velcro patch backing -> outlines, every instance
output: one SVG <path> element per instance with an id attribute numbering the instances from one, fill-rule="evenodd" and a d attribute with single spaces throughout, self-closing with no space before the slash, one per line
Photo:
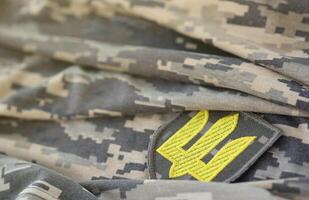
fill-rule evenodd
<path id="1" fill-rule="evenodd" d="M 242 112 L 238 113 L 232 112 L 216 112 L 204 110 L 197 112 L 185 112 L 179 115 L 178 117 L 159 129 L 155 134 L 149 147 L 148 165 L 149 173 L 151 178 L 167 179 L 190 179 L 208 182 L 211 181 L 220 181 L 229 182 L 234 180 L 242 174 L 247 169 L 277 140 L 280 135 L 280 130 L 274 127 L 265 121 L 252 114 Z"/>

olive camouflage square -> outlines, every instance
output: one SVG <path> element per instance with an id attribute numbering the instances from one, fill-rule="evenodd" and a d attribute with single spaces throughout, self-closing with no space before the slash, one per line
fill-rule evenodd
<path id="1" fill-rule="evenodd" d="M 211 181 L 220 181 L 229 182 L 233 181 L 249 168 L 281 135 L 281 131 L 268 123 L 256 115 L 243 112 L 216 112 L 204 110 L 197 112 L 185 112 L 179 115 L 169 122 L 161 127 L 154 135 L 149 147 L 149 156 L 148 161 L 150 178 L 166 179 L 170 178 L 183 180 L 190 179 L 208 182 Z"/>

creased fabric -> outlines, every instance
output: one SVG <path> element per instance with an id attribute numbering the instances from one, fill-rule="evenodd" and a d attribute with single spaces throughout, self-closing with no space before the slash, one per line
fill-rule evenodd
<path id="1" fill-rule="evenodd" d="M 0 199 L 152 199 L 160 200 L 193 199 L 213 200 L 254 199 L 309 199 L 309 58 L 308 54 L 309 12 L 309 0 L 281 0 L 275 1 L 253 0 L 244 1 L 236 0 L 80 0 L 4 0 L 0 7 Z M 272 126 L 280 129 L 283 135 L 232 183 L 161 179 L 157 180 L 150 179 L 148 162 L 149 145 L 155 133 L 182 112 L 199 110 L 244 112 L 253 112 Z"/>

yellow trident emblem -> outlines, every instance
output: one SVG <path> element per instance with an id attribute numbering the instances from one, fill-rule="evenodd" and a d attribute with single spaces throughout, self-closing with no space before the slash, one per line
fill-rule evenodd
<path id="1" fill-rule="evenodd" d="M 188 150 L 184 150 L 183 147 L 204 128 L 208 121 L 209 116 L 209 112 L 205 110 L 198 113 L 173 135 L 158 148 L 157 152 L 167 159 L 172 162 L 172 165 L 169 172 L 169 177 L 172 178 L 182 176 L 186 174 L 189 174 L 198 180 L 203 181 L 210 181 L 216 177 L 220 172 L 242 152 L 255 140 L 256 136 L 249 136 L 243 137 L 230 141 L 218 151 L 212 159 L 207 163 L 203 162 L 201 159 L 211 152 L 214 148 L 234 131 L 237 126 L 239 115 L 238 113 L 226 116 L 220 119 L 204 133 L 204 135 L 195 142 Z"/>

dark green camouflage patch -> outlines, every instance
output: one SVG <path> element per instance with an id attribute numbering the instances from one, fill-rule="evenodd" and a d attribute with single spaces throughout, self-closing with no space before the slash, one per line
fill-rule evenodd
<path id="1" fill-rule="evenodd" d="M 177 157 L 181 155 L 173 155 L 170 152 L 170 158 L 163 154 L 159 149 L 169 141 L 173 144 L 165 148 L 180 148 L 181 151 L 188 152 L 198 143 L 202 143 L 203 137 L 213 133 L 210 132 L 215 129 L 214 133 L 214 137 L 205 139 L 206 142 L 204 143 L 202 148 L 196 150 L 194 155 L 190 159 L 192 164 L 189 169 L 184 167 L 183 168 L 188 169 L 186 175 L 175 177 L 172 178 L 183 180 L 191 179 L 193 180 L 200 179 L 194 175 L 195 173 L 193 169 L 197 168 L 194 164 L 196 159 L 197 159 L 195 155 L 201 153 L 201 151 L 206 151 L 208 145 L 216 142 L 220 136 L 229 130 L 230 132 L 207 153 L 199 160 L 205 164 L 213 162 L 223 148 L 232 142 L 241 139 L 255 138 L 247 147 L 240 150 L 242 147 L 240 142 L 234 150 L 230 150 L 230 153 L 217 162 L 217 165 L 212 168 L 208 168 L 208 170 L 217 170 L 224 162 L 226 158 L 230 156 L 234 151 L 239 150 L 239 154 L 220 170 L 211 181 L 228 182 L 234 181 L 237 178 L 243 173 L 278 139 L 281 134 L 279 129 L 274 127 L 259 117 L 252 114 L 241 112 L 239 114 L 231 112 L 214 112 L 210 111 L 209 114 L 208 121 L 203 128 L 198 130 L 196 135 L 192 136 L 188 142 L 184 142 L 181 146 L 174 145 L 177 141 L 175 135 L 181 132 L 182 127 L 186 126 L 200 113 L 194 112 L 186 112 L 181 114 L 162 127 L 160 127 L 153 137 L 149 147 L 148 162 L 149 173 L 151 178 L 166 179 L 171 179 L 171 168 L 175 169 L 175 165 L 179 164 Z M 224 121 L 221 126 L 219 121 L 230 116 L 237 116 L 236 125 L 236 129 L 229 129 L 229 121 Z M 184 136 L 178 136 L 183 138 L 188 136 L 197 126 L 197 122 L 194 122 L 193 128 L 185 132 Z M 212 142 L 207 143 L 207 140 Z M 203 168 L 205 171 L 207 168 Z M 201 181 L 207 181 L 202 179 Z"/>

